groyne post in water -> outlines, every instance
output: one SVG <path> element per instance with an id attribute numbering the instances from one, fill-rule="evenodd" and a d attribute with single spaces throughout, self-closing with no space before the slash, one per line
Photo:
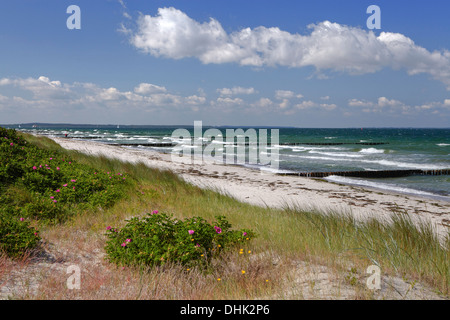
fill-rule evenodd
<path id="1" fill-rule="evenodd" d="M 450 169 L 430 170 L 422 170 L 418 169 L 416 170 L 390 170 L 368 171 L 348 171 L 326 172 L 298 172 L 282 173 L 278 173 L 278 175 L 287 176 L 292 176 L 311 177 L 320 178 L 334 175 L 337 176 L 358 177 L 369 178 L 387 178 L 402 177 L 414 175 L 450 175 Z"/>

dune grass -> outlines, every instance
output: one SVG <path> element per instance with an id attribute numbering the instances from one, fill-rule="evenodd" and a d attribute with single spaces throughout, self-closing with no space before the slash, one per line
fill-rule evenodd
<path id="1" fill-rule="evenodd" d="M 52 243 L 79 252 L 102 252 L 105 242 L 105 227 L 109 225 L 121 226 L 132 216 L 141 216 L 155 209 L 172 214 L 180 219 L 198 216 L 211 221 L 218 215 L 226 216 L 229 222 L 238 228 L 250 228 L 259 235 L 250 244 L 213 262 L 213 266 L 207 274 L 194 270 L 185 270 L 180 266 L 173 265 L 145 270 L 140 269 L 120 270 L 110 265 L 106 265 L 108 272 L 106 277 L 104 267 L 91 267 L 89 281 L 81 292 L 67 292 L 53 276 L 47 277 L 38 299 L 69 298 L 110 299 L 249 299 L 273 296 L 283 290 L 285 279 L 294 261 L 304 261 L 327 266 L 339 274 L 347 274 L 349 269 L 364 273 L 369 264 L 380 266 L 383 275 L 396 275 L 413 282 L 423 282 L 430 286 L 438 293 L 449 297 L 449 260 L 450 238 L 439 239 L 429 223 L 414 224 L 406 214 L 397 214 L 389 221 L 381 221 L 374 219 L 363 221 L 356 220 L 350 213 L 309 210 L 291 206 L 277 209 L 259 207 L 240 202 L 216 190 L 201 189 L 187 183 L 171 172 L 152 169 L 141 163 L 131 164 L 108 158 L 88 156 L 76 151 L 62 150 L 78 162 L 94 166 L 103 170 L 119 171 L 128 174 L 134 181 L 127 186 L 126 197 L 111 208 L 104 210 L 85 210 L 63 224 L 41 226 L 41 234 L 46 243 Z M 59 145 L 47 138 L 25 135 L 30 142 L 47 149 L 61 151 Z M 370 299 L 370 294 L 362 297 Z"/>

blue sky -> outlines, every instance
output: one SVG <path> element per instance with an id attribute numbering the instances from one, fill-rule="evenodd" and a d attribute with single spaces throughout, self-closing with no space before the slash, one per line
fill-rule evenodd
<path id="1" fill-rule="evenodd" d="M 49 122 L 111 124 L 165 124 L 192 125 L 195 120 L 202 120 L 205 125 L 328 127 L 450 127 L 450 25 L 448 21 L 449 1 L 323 1 L 206 0 L 178 1 L 99 0 L 93 1 L 1 1 L 0 8 L 0 123 Z M 81 10 L 81 30 L 69 30 L 66 25 L 68 5 L 78 5 Z M 369 5 L 378 5 L 381 10 L 381 30 L 368 30 L 366 23 L 370 15 L 365 12 Z"/>

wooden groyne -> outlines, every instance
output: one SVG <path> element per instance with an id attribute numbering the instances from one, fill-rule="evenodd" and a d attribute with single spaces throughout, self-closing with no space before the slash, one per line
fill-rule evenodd
<path id="1" fill-rule="evenodd" d="M 75 139 L 92 140 L 97 139 L 101 139 L 104 137 L 100 136 L 69 136 L 71 137 L 67 136 L 67 137 L 63 135 L 59 135 L 59 136 L 69 138 Z"/>
<path id="2" fill-rule="evenodd" d="M 389 144 L 386 142 L 337 142 L 331 143 L 333 142 L 328 143 L 328 142 L 323 143 L 317 142 L 300 142 L 296 143 L 280 143 L 280 145 L 286 146 L 290 146 L 309 145 L 323 145 L 327 146 L 342 145 L 367 145 L 371 146 L 378 145 L 382 145 Z"/>
<path id="3" fill-rule="evenodd" d="M 402 177 L 416 175 L 436 176 L 441 175 L 450 175 L 450 169 L 430 170 L 390 170 L 368 171 L 349 171 L 327 172 L 302 172 L 282 173 L 278 173 L 278 175 L 287 176 L 294 176 L 309 177 L 320 178 L 334 175 L 337 176 L 358 177 L 367 178 L 389 178 Z"/>
<path id="4" fill-rule="evenodd" d="M 370 146 L 381 145 L 390 144 L 386 142 L 342 142 L 330 143 L 324 142 L 326 143 L 314 142 L 298 142 L 296 143 L 280 143 L 277 145 L 284 146 L 292 146 L 311 145 L 326 146 L 347 145 L 361 145 Z M 247 146 L 254 145 L 258 146 L 259 145 L 263 145 L 259 142 L 244 142 L 238 141 L 233 142 L 233 144 L 228 144 L 228 142 L 224 141 L 222 142 L 215 142 L 217 143 L 231 146 L 231 147 L 239 145 L 243 145 Z M 270 146 L 270 145 L 271 144 L 267 143 L 265 145 Z"/>
<path id="5" fill-rule="evenodd" d="M 136 146 L 151 147 L 174 147 L 178 145 L 175 143 L 117 143 L 113 145 L 122 146 L 131 146 L 138 147 Z"/>

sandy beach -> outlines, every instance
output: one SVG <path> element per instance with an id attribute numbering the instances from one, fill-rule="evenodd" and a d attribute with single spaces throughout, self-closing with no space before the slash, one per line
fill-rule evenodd
<path id="1" fill-rule="evenodd" d="M 203 188 L 210 188 L 230 195 L 241 201 L 260 206 L 275 208 L 292 205 L 307 209 L 331 210 L 352 214 L 359 219 L 374 217 L 381 220 L 387 219 L 396 212 L 409 215 L 415 221 L 427 220 L 432 222 L 439 234 L 445 236 L 448 231 L 450 210 L 449 203 L 435 200 L 385 192 L 332 183 L 317 179 L 291 176 L 279 176 L 273 173 L 256 171 L 240 166 L 235 166 L 206 162 L 194 165 L 187 159 L 177 158 L 174 162 L 171 155 L 145 150 L 140 150 L 75 139 L 51 138 L 66 149 L 74 150 L 91 155 L 109 157 L 132 163 L 143 163 L 152 168 L 171 170 L 188 182 Z M 86 281 L 86 286 L 93 285 L 108 291 L 108 293 L 100 290 L 86 291 L 87 296 L 102 299 L 110 294 L 114 297 L 123 296 L 125 283 L 120 273 L 113 272 L 109 265 L 104 262 L 105 254 L 102 248 L 96 246 L 95 241 L 85 242 L 87 231 L 78 230 L 67 236 L 49 234 L 42 252 L 26 263 L 17 263 L 7 260 L 3 261 L 4 266 L 0 270 L 0 300 L 12 297 L 40 297 L 41 291 L 48 291 L 48 297 L 52 294 L 61 294 L 66 298 L 75 293 L 54 285 L 67 280 L 67 268 L 75 264 L 90 275 Z M 335 267 L 321 264 L 303 259 L 299 257 L 291 261 L 281 261 L 278 255 L 267 252 L 254 256 L 261 258 L 267 255 L 271 271 L 283 270 L 283 291 L 261 297 L 266 300 L 279 299 L 354 299 L 362 296 L 361 286 L 356 286 L 347 280 L 350 273 L 363 287 L 368 274 L 352 272 L 352 268 L 347 272 L 337 272 Z M 392 274 L 383 274 L 381 281 L 381 290 L 374 291 L 373 299 L 391 299 L 436 300 L 447 299 L 425 284 L 408 281 L 408 277 Z M 142 290 L 139 279 L 139 285 L 130 285 L 129 290 Z M 62 229 L 63 234 L 69 231 Z"/>
<path id="2" fill-rule="evenodd" d="M 290 176 L 281 176 L 273 173 L 254 170 L 239 166 L 227 165 L 205 161 L 200 164 L 191 164 L 191 160 L 178 157 L 174 162 L 171 155 L 145 150 L 140 150 L 88 141 L 51 137 L 65 149 L 75 150 L 92 155 L 111 157 L 127 162 L 135 163 L 142 162 L 150 167 L 171 170 L 187 181 L 202 188 L 211 188 L 232 196 L 239 200 L 260 206 L 278 208 L 288 205 L 293 205 L 306 209 L 314 208 L 322 210 L 331 210 L 350 213 L 359 219 L 374 217 L 383 221 L 387 219 L 393 214 L 408 214 L 415 221 L 430 221 L 441 236 L 448 233 L 450 226 L 450 203 L 442 201 L 403 194 L 389 193 L 384 191 L 333 183 L 318 179 Z"/>

